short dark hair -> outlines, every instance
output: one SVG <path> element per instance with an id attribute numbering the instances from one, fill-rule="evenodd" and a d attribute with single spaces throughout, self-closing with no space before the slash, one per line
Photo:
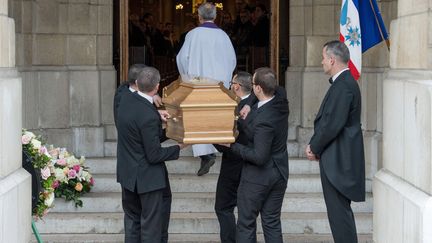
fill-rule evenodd
<path id="1" fill-rule="evenodd" d="M 259 85 L 263 91 L 264 94 L 270 96 L 268 95 L 273 95 L 275 91 L 278 84 L 275 73 L 274 72 L 271 68 L 267 67 L 263 67 L 256 69 L 256 70 L 253 77 L 253 81 L 255 85 Z"/>
<path id="2" fill-rule="evenodd" d="M 137 79 L 137 83 L 138 89 L 142 92 L 148 92 L 153 91 L 160 81 L 160 74 L 158 70 L 156 68 L 152 67 L 144 67 L 139 74 Z"/>
<path id="3" fill-rule="evenodd" d="M 130 85 L 135 83 L 136 79 L 137 79 L 139 74 L 144 67 L 148 67 L 144 64 L 135 64 L 131 66 L 130 67 L 128 73 L 128 82 Z"/>
<path id="4" fill-rule="evenodd" d="M 326 54 L 329 55 L 333 55 L 341 62 L 345 64 L 347 64 L 348 63 L 350 59 L 350 55 L 348 47 L 342 42 L 341 42 L 337 40 L 332 40 L 334 41 L 330 41 L 324 44 L 323 48 L 327 47 L 326 48 Z"/>
<path id="5" fill-rule="evenodd" d="M 240 86 L 243 92 L 248 93 L 250 93 L 252 90 L 252 76 L 250 73 L 243 71 L 239 71 L 234 77 L 234 81 L 240 84 Z"/>

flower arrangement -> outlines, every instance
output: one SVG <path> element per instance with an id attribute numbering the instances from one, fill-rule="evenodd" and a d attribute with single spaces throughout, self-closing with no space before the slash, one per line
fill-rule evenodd
<path id="1" fill-rule="evenodd" d="M 67 201 L 73 201 L 76 207 L 82 207 L 82 201 L 78 198 L 89 191 L 94 184 L 94 180 L 87 167 L 84 166 L 85 157 L 78 159 L 73 155 L 69 153 L 65 148 L 57 148 L 52 145 L 45 145 L 40 137 L 29 131 L 23 130 L 21 139 L 22 143 L 23 152 L 31 158 L 33 166 L 40 176 L 41 188 L 36 206 L 33 209 L 33 214 L 36 219 L 41 218 L 49 212 L 50 208 L 54 207 L 54 198 L 63 198 Z"/>
<path id="2" fill-rule="evenodd" d="M 68 153 L 68 151 L 64 148 L 55 148 L 51 145 L 49 152 L 52 157 L 52 162 L 54 166 L 54 170 L 55 180 L 53 184 L 53 188 L 55 189 L 55 197 L 59 198 L 63 197 L 67 201 L 73 201 L 76 207 L 82 207 L 82 200 L 78 199 L 82 195 L 89 192 L 94 184 L 94 179 L 88 170 L 88 168 L 84 166 L 85 157 L 78 159 L 73 155 Z"/>

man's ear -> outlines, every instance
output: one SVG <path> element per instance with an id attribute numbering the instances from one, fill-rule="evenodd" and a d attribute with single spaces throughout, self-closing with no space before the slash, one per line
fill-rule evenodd
<path id="1" fill-rule="evenodd" d="M 238 86 L 240 85 L 233 85 L 235 90 L 238 91 L 240 87 Z"/>
<path id="2" fill-rule="evenodd" d="M 262 90 L 261 86 L 257 85 L 255 85 L 255 87 L 258 93 L 260 93 Z"/>
<path id="3" fill-rule="evenodd" d="M 336 57 L 332 56 L 330 60 L 332 65 L 334 65 L 336 61 Z"/>

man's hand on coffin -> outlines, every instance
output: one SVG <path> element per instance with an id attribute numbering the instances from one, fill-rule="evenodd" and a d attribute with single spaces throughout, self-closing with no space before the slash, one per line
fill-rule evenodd
<path id="1" fill-rule="evenodd" d="M 219 144 L 220 146 L 224 146 L 230 148 L 231 144 Z"/>
<path id="2" fill-rule="evenodd" d="M 170 119 L 170 115 L 167 110 L 158 110 L 159 113 L 162 120 L 162 121 L 166 122 L 169 117 Z"/>
<path id="3" fill-rule="evenodd" d="M 157 108 L 158 107 L 162 106 L 162 100 L 160 96 L 156 94 L 156 95 L 153 96 L 153 101 Z"/>
<path id="4" fill-rule="evenodd" d="M 248 105 L 244 105 L 242 109 L 240 110 L 239 114 L 242 119 L 246 119 L 247 116 L 251 109 L 252 108 Z"/>

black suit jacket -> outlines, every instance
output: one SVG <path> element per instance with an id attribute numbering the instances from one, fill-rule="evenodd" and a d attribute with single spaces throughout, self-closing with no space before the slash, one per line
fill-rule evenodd
<path id="1" fill-rule="evenodd" d="M 352 201 L 365 201 L 365 168 L 363 139 L 360 120 L 361 114 L 361 96 L 359 86 L 352 76 L 349 70 L 340 74 L 331 86 L 324 98 L 318 113 L 314 122 L 314 134 L 310 141 L 311 150 L 315 154 L 319 155 L 321 165 L 330 182 L 344 195 Z"/>
<path id="2" fill-rule="evenodd" d="M 286 96 L 281 97 L 276 95 L 273 99 L 259 108 L 255 104 L 245 121 L 246 125 L 244 131 L 247 137 L 247 145 L 236 143 L 231 146 L 233 152 L 241 156 L 245 161 L 242 172 L 242 180 L 246 180 L 253 183 L 264 185 L 270 185 L 271 181 L 272 169 L 276 166 L 284 180 L 288 180 L 288 158 L 287 147 L 288 125 L 288 119 L 289 111 Z"/>
<path id="3" fill-rule="evenodd" d="M 129 89 L 129 85 L 126 81 L 125 83 L 121 84 L 117 89 L 114 96 L 113 109 L 114 120 L 116 127 L 117 125 L 117 117 L 118 117 L 117 113 L 120 102 L 122 95 L 126 92 L 124 91 L 130 92 Z"/>
<path id="4" fill-rule="evenodd" d="M 135 191 L 139 193 L 143 193 L 161 189 L 166 187 L 166 179 L 167 173 L 164 161 L 178 159 L 180 147 L 178 145 L 167 147 L 161 147 L 160 140 L 163 135 L 160 116 L 153 104 L 136 93 L 128 92 L 124 92 L 120 101 L 118 109 L 117 126 L 118 135 L 117 156 L 117 180 L 122 186 L 131 191 Z"/>
<path id="5" fill-rule="evenodd" d="M 237 180 L 240 178 L 242 168 L 243 164 L 243 159 L 237 154 L 232 152 L 230 148 L 216 144 L 214 144 L 217 150 L 223 153 L 222 156 L 222 162 L 220 172 L 220 176 L 226 178 Z M 244 132 L 244 128 L 246 121 L 240 118 L 236 122 L 237 125 L 238 135 L 235 142 L 245 145 L 247 145 L 247 138 Z M 251 95 L 245 99 L 241 100 L 238 105 L 236 111 L 237 114 L 242 109 L 245 104 L 248 104 L 249 100 L 254 97 Z"/>

